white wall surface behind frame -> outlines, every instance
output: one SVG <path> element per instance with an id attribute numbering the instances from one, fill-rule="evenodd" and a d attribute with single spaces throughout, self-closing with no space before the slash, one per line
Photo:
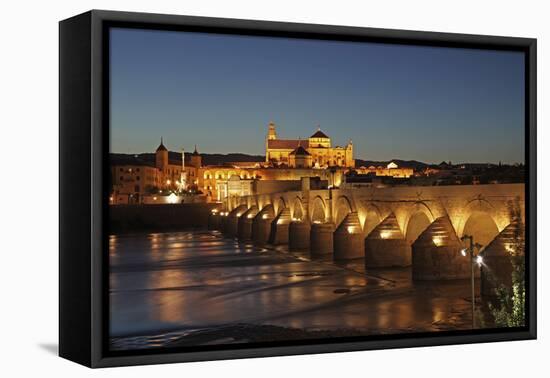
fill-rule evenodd
<path id="1" fill-rule="evenodd" d="M 48 375 L 63 377 L 99 376 L 105 377 L 118 376 L 149 377 L 153 376 L 256 377 L 271 378 L 311 376 L 320 377 L 364 376 L 391 377 L 404 376 L 441 377 L 494 376 L 502 377 L 539 376 L 548 370 L 549 331 L 542 314 L 549 312 L 548 301 L 541 300 L 542 294 L 548 291 L 549 277 L 541 272 L 550 269 L 545 253 L 549 246 L 547 241 L 539 238 L 539 341 L 532 341 L 316 355 L 125 368 L 92 371 L 56 357 L 57 338 L 58 154 L 58 89 L 58 21 L 93 8 L 206 16 L 346 25 L 433 31 L 532 37 L 538 38 L 538 101 L 539 147 L 550 144 L 545 105 L 549 102 L 549 76 L 544 68 L 549 66 L 550 33 L 544 1 L 507 2 L 499 1 L 419 1 L 357 2 L 345 1 L 333 2 L 282 0 L 275 2 L 243 1 L 114 1 L 96 1 L 20 2 L 3 3 L 1 30 L 2 60 L 0 74 L 2 97 L 0 139 L 3 169 L 0 191 L 2 201 L 1 288 L 2 295 L 0 357 L 0 373 L 4 377 Z M 550 165 L 550 153 L 539 148 L 539 235 L 543 235 L 550 224 L 542 214 L 550 212 L 549 201 L 542 196 L 550 180 L 543 170 Z"/>

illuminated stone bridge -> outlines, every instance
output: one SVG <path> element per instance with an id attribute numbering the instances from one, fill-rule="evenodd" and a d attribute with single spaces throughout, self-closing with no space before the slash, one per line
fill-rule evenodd
<path id="1" fill-rule="evenodd" d="M 514 225 L 523 224 L 525 211 L 524 206 L 525 184 L 508 184 L 336 189 L 309 190 L 309 179 L 302 179 L 302 190 L 231 198 L 227 200 L 224 211 L 213 216 L 214 228 L 219 227 L 228 235 L 260 244 L 289 244 L 289 249 L 310 249 L 313 254 L 332 253 L 335 260 L 364 257 L 366 267 L 380 267 L 413 265 L 413 278 L 418 279 L 448 279 L 469 277 L 469 261 L 459 253 L 463 246 L 460 238 L 464 235 L 472 235 L 477 242 L 484 246 L 493 246 Z M 502 255 L 500 250 L 495 255 Z"/>

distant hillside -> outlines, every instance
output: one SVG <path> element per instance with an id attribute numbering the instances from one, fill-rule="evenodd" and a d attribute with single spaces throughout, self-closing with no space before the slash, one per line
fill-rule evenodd
<path id="1" fill-rule="evenodd" d="M 227 154 L 201 154 L 202 158 L 203 165 L 223 165 L 224 163 L 237 162 L 265 162 L 265 156 L 255 155 L 250 155 L 238 153 L 231 153 Z M 186 158 L 187 160 L 187 153 Z"/>
<path id="2" fill-rule="evenodd" d="M 202 165 L 222 165 L 233 162 L 265 162 L 265 156 L 255 155 L 250 155 L 238 153 L 220 154 L 211 154 L 201 153 L 202 161 Z M 111 153 L 111 161 L 115 164 L 140 164 L 155 165 L 155 153 L 128 154 L 116 153 Z M 170 151 L 169 154 L 169 161 L 173 164 L 181 164 L 181 153 Z M 186 162 L 189 161 L 192 153 L 185 153 Z"/>
<path id="3" fill-rule="evenodd" d="M 213 154 L 201 153 L 202 161 L 202 165 L 222 165 L 234 162 L 265 162 L 265 156 L 259 155 L 251 155 L 239 153 L 219 154 Z M 112 153 L 111 158 L 114 164 L 140 164 L 154 165 L 155 161 L 155 153 L 130 154 Z M 356 167 L 382 166 L 386 166 L 391 162 L 395 162 L 399 167 L 408 168 L 412 168 L 417 171 L 427 168 L 428 164 L 413 160 L 408 160 L 394 159 L 386 161 L 376 161 L 356 159 Z M 181 164 L 181 153 L 169 151 L 169 161 L 173 164 Z M 186 161 L 189 161 L 192 154 L 185 152 Z"/>
<path id="4" fill-rule="evenodd" d="M 429 166 L 428 164 L 414 160 L 408 160 L 394 159 L 386 161 L 373 161 L 369 160 L 355 159 L 356 167 L 360 167 L 362 166 L 366 167 L 373 166 L 377 167 L 380 166 L 386 167 L 390 162 L 396 163 L 399 167 L 406 168 L 411 168 L 415 170 L 415 171 L 422 170 Z"/>

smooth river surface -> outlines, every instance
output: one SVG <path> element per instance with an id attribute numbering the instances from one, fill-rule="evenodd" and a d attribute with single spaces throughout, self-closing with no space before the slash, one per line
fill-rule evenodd
<path id="1" fill-rule="evenodd" d="M 417 284 L 412 282 L 410 268 L 364 271 L 362 260 L 343 266 L 332 263 L 329 258 L 322 260 L 310 260 L 307 254 L 290 254 L 283 249 L 276 250 L 256 247 L 250 244 L 224 238 L 216 231 L 190 231 L 186 232 L 110 236 L 110 273 L 111 333 L 113 349 L 124 349 L 163 346 L 167 342 L 195 332 L 233 324 L 268 325 L 306 330 L 331 330 L 335 332 L 351 329 L 370 334 L 467 329 L 471 323 L 468 280 Z M 228 343 L 234 340 L 221 337 L 212 343 Z"/>

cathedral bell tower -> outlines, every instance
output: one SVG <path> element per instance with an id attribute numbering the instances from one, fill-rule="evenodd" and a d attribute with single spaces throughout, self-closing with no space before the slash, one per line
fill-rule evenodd
<path id="1" fill-rule="evenodd" d="M 270 149 L 269 142 L 277 139 L 276 129 L 276 125 L 272 120 L 268 125 L 268 133 L 266 137 L 266 151 L 265 155 L 266 159 L 266 163 L 269 163 L 270 159 Z"/>
<path id="2" fill-rule="evenodd" d="M 271 121 L 268 126 L 268 131 L 267 140 L 273 140 L 277 139 L 276 128 L 276 127 L 275 123 Z"/>

